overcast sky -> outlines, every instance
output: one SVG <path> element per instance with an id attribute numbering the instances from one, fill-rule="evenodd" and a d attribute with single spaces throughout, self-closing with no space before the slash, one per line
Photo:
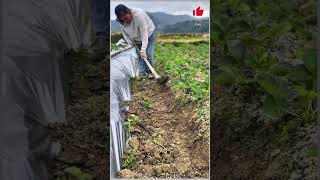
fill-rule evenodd
<path id="1" fill-rule="evenodd" d="M 179 1 L 168 1 L 170 0 L 164 1 L 159 0 L 157 1 L 153 0 L 152 2 L 151 1 L 145 1 L 139 0 L 141 1 L 131 0 L 124 1 L 122 0 L 114 0 L 112 1 L 111 2 L 111 18 L 113 21 L 116 17 L 114 13 L 114 11 L 115 7 L 119 4 L 123 4 L 130 8 L 135 9 L 142 9 L 149 12 L 164 12 L 169 14 L 182 15 L 188 15 L 192 16 L 192 14 L 193 10 L 200 6 L 202 10 L 203 9 L 204 9 L 204 13 L 203 17 L 209 17 L 210 10 L 209 7 L 209 1 L 205 0 Z"/>

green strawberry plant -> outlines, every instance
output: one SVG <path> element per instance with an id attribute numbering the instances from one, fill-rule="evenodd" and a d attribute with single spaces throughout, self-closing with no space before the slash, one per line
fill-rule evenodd
<path id="1" fill-rule="evenodd" d="M 130 130 L 137 124 L 140 122 L 140 118 L 136 115 L 132 114 L 130 114 L 127 119 L 127 120 L 124 124 L 125 128 L 126 127 Z"/>
<path id="2" fill-rule="evenodd" d="M 289 85 L 286 79 L 287 69 L 278 63 L 278 60 L 272 56 L 265 48 L 258 48 L 251 54 L 247 53 L 245 45 L 239 40 L 235 40 L 229 42 L 225 52 L 230 56 L 215 57 L 213 62 L 214 68 L 212 71 L 211 76 L 214 82 L 229 85 L 243 85 L 251 83 L 259 84 L 258 85 L 267 95 L 263 105 L 263 112 L 274 119 L 278 119 L 282 117 L 287 113 L 289 94 Z"/>
<path id="3" fill-rule="evenodd" d="M 123 169 L 132 167 L 137 161 L 136 157 L 139 153 L 138 150 L 134 149 L 130 149 L 128 153 L 125 156 L 121 164 L 121 168 Z"/>
<path id="4" fill-rule="evenodd" d="M 93 177 L 91 175 L 84 172 L 80 169 L 76 167 L 69 167 L 65 169 L 64 172 L 67 175 L 68 179 L 73 180 L 93 180 Z"/>
<path id="5" fill-rule="evenodd" d="M 316 104 L 315 104 L 317 97 L 317 92 L 314 90 L 310 90 L 306 88 L 307 87 L 300 85 L 298 85 L 294 88 L 298 94 L 300 99 L 303 103 L 304 109 L 304 113 L 303 111 L 302 118 L 304 119 L 308 122 L 312 122 L 315 120 L 317 111 L 316 110 Z"/>
<path id="6" fill-rule="evenodd" d="M 273 119 L 278 120 L 286 114 L 287 114 L 288 108 L 288 101 L 290 93 L 289 83 L 286 79 L 275 76 L 269 73 L 261 72 L 260 72 L 256 74 L 256 78 L 258 83 L 262 89 L 266 92 L 266 97 L 264 101 L 263 108 L 263 112 L 268 115 Z"/>
<path id="7" fill-rule="evenodd" d="M 317 53 L 315 49 L 304 49 L 299 53 L 297 53 L 301 55 L 297 55 L 302 58 L 303 63 L 295 67 L 294 71 L 291 74 L 291 78 L 295 83 L 296 84 L 294 88 L 299 97 L 299 99 L 304 105 L 304 110 L 303 117 L 306 121 L 311 122 L 309 121 L 314 121 L 316 113 L 317 88 Z"/>

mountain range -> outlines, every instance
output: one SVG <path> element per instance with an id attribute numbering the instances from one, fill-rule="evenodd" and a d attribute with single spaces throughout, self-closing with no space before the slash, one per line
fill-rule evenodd
<path id="1" fill-rule="evenodd" d="M 191 16 L 185 15 L 174 15 L 161 12 L 157 12 L 153 13 L 148 12 L 149 17 L 151 18 L 158 30 L 159 31 L 163 33 L 208 33 L 209 31 L 209 18 L 205 18 L 197 19 Z M 114 32 L 120 32 L 120 25 L 117 21 L 113 20 L 111 22 L 111 31 Z"/>

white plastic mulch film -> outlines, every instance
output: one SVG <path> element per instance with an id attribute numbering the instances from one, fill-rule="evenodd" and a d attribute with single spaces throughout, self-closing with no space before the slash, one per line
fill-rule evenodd
<path id="1" fill-rule="evenodd" d="M 50 162 L 59 150 L 59 145 L 52 140 L 49 135 L 48 128 L 48 123 L 62 123 L 66 122 L 65 115 L 64 71 L 64 53 L 71 49 L 77 49 L 81 43 L 89 45 L 91 41 L 91 21 L 90 4 L 89 0 L 3 0 L 1 12 L 3 22 L 2 31 L 3 42 L 1 42 L 3 48 L 1 56 L 2 62 L 1 67 L 4 72 L 2 72 L 0 102 L 0 180 L 45 180 L 52 179 Z"/>
<path id="2" fill-rule="evenodd" d="M 111 135 L 111 159 L 111 176 L 115 176 L 115 173 L 120 170 L 121 166 L 121 159 L 125 149 L 129 135 L 128 131 L 124 124 L 125 115 L 128 109 L 125 102 L 131 100 L 131 90 L 130 83 L 131 79 L 139 75 L 138 64 L 138 56 L 134 47 L 130 49 L 126 50 L 111 58 L 111 63 L 110 70 L 111 68 L 111 73 L 110 84 L 111 82 L 110 91 L 110 113 L 111 117 L 110 121 Z"/>

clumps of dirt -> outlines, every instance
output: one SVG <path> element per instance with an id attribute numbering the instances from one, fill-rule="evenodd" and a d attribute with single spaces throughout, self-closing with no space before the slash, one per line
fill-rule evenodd
<path id="1" fill-rule="evenodd" d="M 134 82 L 133 89 L 134 94 L 132 101 L 129 105 L 129 113 L 139 117 L 139 122 L 130 130 L 131 136 L 129 143 L 129 148 L 123 160 L 127 164 L 120 172 L 118 177 L 127 178 L 207 178 L 209 175 L 209 146 L 208 135 L 200 133 L 204 132 L 199 130 L 199 123 L 196 119 L 195 104 L 189 104 L 179 105 L 169 87 L 160 86 L 155 81 L 144 79 L 143 80 Z M 132 156 L 132 152 L 135 153 L 132 159 L 127 156 Z M 128 162 L 128 158 L 132 161 Z M 207 126 L 207 133 L 209 126 Z"/>
<path id="2" fill-rule="evenodd" d="M 289 33 L 282 36 L 274 42 L 273 46 L 271 50 L 275 56 L 279 59 L 279 62 L 282 62 L 291 64 L 295 65 L 300 63 L 301 62 L 295 58 L 297 50 L 300 50 L 307 47 L 312 47 L 312 44 L 298 38 L 295 34 L 291 33 Z"/>
<path id="3" fill-rule="evenodd" d="M 319 161 L 313 146 L 313 136 L 315 133 L 315 126 L 311 124 L 295 123 L 300 121 L 294 117 L 289 116 L 281 122 L 277 123 L 272 123 L 265 121 L 261 113 L 261 101 L 263 94 L 256 91 L 253 92 L 250 87 L 235 87 L 231 88 L 213 84 L 211 90 L 214 95 L 212 99 L 211 124 L 212 122 L 211 135 L 211 176 L 212 179 L 316 179 L 316 165 Z"/>
<path id="4" fill-rule="evenodd" d="M 72 64 L 72 73 L 70 93 L 71 95 L 71 101 L 67 109 L 67 125 L 56 124 L 51 126 L 51 133 L 54 139 L 61 144 L 62 150 L 55 159 L 53 167 L 54 178 L 62 180 L 69 179 L 77 179 L 82 178 L 86 179 L 90 177 L 97 180 L 104 180 L 109 178 L 109 165 L 108 161 L 109 157 L 108 132 L 109 126 L 106 118 L 110 116 L 107 111 L 109 105 L 107 96 L 108 92 L 108 81 L 107 62 L 105 61 L 96 62 L 90 61 L 90 58 L 85 55 L 73 54 L 71 58 Z M 71 171 L 71 176 L 65 171 L 69 168 L 73 168 L 75 174 L 72 175 L 73 171 Z M 79 175 L 78 171 L 83 172 L 83 175 Z"/>

